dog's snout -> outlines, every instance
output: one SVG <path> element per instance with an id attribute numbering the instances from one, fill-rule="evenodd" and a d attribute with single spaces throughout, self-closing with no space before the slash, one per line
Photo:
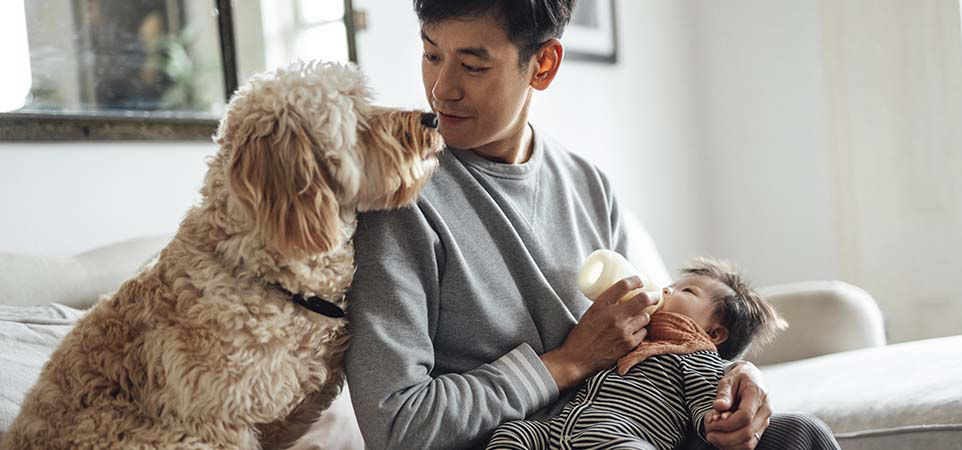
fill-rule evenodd
<path id="1" fill-rule="evenodd" d="M 432 128 L 437 128 L 438 124 L 438 118 L 436 114 L 432 113 L 423 113 L 421 119 L 421 124 L 427 127 Z"/>

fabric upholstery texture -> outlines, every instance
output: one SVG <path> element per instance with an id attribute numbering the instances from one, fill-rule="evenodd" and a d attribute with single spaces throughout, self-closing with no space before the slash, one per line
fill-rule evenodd
<path id="1" fill-rule="evenodd" d="M 27 392 L 36 380 L 42 367 L 57 344 L 73 326 L 74 321 L 82 315 L 83 311 L 56 304 L 37 306 L 16 306 L 0 305 L 0 349 L 0 366 L 3 374 L 0 383 L 0 434 L 10 427 Z"/>
<path id="2" fill-rule="evenodd" d="M 825 421 L 832 429 L 843 449 L 921 448 L 962 449 L 962 336 L 951 336 L 833 354 L 798 361 L 762 367 L 770 397 L 775 411 L 798 411 L 810 413 Z"/>

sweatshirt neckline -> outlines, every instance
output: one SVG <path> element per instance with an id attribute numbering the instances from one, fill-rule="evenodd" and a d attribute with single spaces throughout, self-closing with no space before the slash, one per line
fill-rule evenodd
<path id="1" fill-rule="evenodd" d="M 463 163 L 490 175 L 498 177 L 519 179 L 527 177 L 536 172 L 541 165 L 544 158 L 544 144 L 537 129 L 531 125 L 532 133 L 532 150 L 529 158 L 525 163 L 513 164 L 503 163 L 489 160 L 482 157 L 471 150 L 449 148 L 449 150 Z"/>

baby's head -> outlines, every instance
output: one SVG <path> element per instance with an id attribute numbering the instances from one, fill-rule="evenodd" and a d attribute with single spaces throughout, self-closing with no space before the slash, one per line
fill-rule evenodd
<path id="1" fill-rule="evenodd" d="M 720 357 L 731 360 L 741 356 L 753 342 L 763 343 L 769 341 L 776 332 L 786 328 L 787 324 L 767 301 L 755 291 L 730 262 L 701 257 L 695 259 L 687 266 L 681 269 L 682 277 L 666 289 L 664 305 L 660 311 L 679 313 L 690 317 L 704 329 L 717 348 Z"/>

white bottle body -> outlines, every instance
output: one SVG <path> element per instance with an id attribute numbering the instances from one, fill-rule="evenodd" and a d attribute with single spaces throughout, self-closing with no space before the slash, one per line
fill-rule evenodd
<path id="1" fill-rule="evenodd" d="M 648 307 L 643 311 L 650 314 L 654 313 L 663 303 L 662 289 L 642 274 L 622 255 L 611 250 L 601 249 L 591 253 L 582 264 L 578 277 L 578 285 L 585 296 L 594 301 L 611 286 L 622 279 L 632 276 L 638 276 L 643 283 L 643 287 L 629 292 L 621 298 L 619 302 L 632 298 L 642 292 L 648 293 L 650 297 L 657 298 L 657 304 Z"/>

